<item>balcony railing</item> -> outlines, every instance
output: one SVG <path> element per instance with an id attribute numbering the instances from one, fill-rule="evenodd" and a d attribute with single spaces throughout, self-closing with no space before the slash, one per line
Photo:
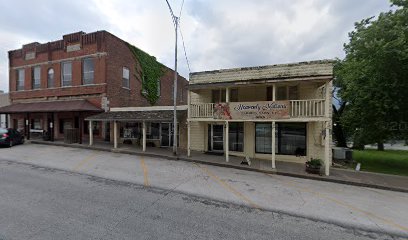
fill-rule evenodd
<path id="1" fill-rule="evenodd" d="M 191 104 L 190 107 L 191 115 L 189 115 L 193 118 L 213 118 L 213 115 L 214 103 L 202 103 L 200 104 Z"/>
<path id="2" fill-rule="evenodd" d="M 309 99 L 307 100 L 289 100 L 290 107 L 289 112 L 290 118 L 298 118 L 321 117 L 325 116 L 325 99 Z M 214 103 L 200 103 L 198 104 L 190 104 L 190 118 L 203 118 L 214 119 Z"/>
<path id="3" fill-rule="evenodd" d="M 291 100 L 290 103 L 290 117 L 296 118 L 297 117 L 323 117 L 325 114 L 325 100 L 321 99 L 314 99 L 310 100 Z"/>

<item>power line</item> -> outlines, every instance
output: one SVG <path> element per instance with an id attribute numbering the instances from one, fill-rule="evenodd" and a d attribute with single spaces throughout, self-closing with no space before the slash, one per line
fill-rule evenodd
<path id="1" fill-rule="evenodd" d="M 186 51 L 184 39 L 181 29 L 181 25 L 179 26 L 180 34 L 182 39 L 182 43 L 185 57 L 187 64 L 189 72 L 190 74 L 191 72 L 191 70 L 189 62 Z"/>
<path id="2" fill-rule="evenodd" d="M 184 0 L 182 0 L 182 2 L 179 14 L 179 20 L 181 17 L 182 11 L 184 3 Z"/>

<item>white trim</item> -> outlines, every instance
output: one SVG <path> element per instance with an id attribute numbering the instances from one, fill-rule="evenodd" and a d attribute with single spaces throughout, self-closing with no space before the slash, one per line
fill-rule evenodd
<path id="1" fill-rule="evenodd" d="M 173 110 L 174 108 L 174 106 L 150 106 L 148 107 L 125 107 L 111 108 L 110 111 L 113 112 L 132 111 L 152 111 L 169 110 Z M 188 109 L 188 105 L 179 105 L 178 107 L 177 105 L 177 110 L 186 110 Z"/>
<path id="2" fill-rule="evenodd" d="M 13 67 L 9 68 L 13 70 L 20 68 L 26 68 L 35 66 L 46 65 L 68 61 L 73 61 L 85 58 L 92 57 L 96 57 L 107 56 L 107 52 L 97 52 L 97 53 L 75 57 L 60 59 L 61 60 L 46 61 L 38 63 L 30 64 Z"/>

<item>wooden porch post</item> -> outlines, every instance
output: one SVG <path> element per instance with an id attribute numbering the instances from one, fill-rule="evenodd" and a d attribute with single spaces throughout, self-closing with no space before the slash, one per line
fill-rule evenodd
<path id="1" fill-rule="evenodd" d="M 90 119 L 89 124 L 89 145 L 92 146 L 93 144 L 93 132 L 92 123 L 93 123 Z"/>
<path id="2" fill-rule="evenodd" d="M 118 126 L 117 121 L 114 121 L 114 132 L 113 132 L 114 134 L 113 139 L 114 137 L 114 148 L 115 150 L 118 146 Z"/>
<path id="3" fill-rule="evenodd" d="M 328 121 L 326 121 L 325 128 L 325 147 L 324 156 L 325 174 L 327 176 L 329 176 L 330 162 L 331 162 L 330 159 L 330 122 Z"/>
<path id="4" fill-rule="evenodd" d="M 330 167 L 331 161 L 331 151 L 331 138 L 330 129 L 332 125 L 331 112 L 331 100 L 332 94 L 331 90 L 332 86 L 332 81 L 328 81 L 330 82 L 327 82 L 325 88 L 326 88 L 325 97 L 325 116 L 327 119 L 325 123 L 325 146 L 324 155 L 325 161 L 324 159 L 325 171 L 325 175 L 328 176 L 329 174 Z"/>
<path id="5" fill-rule="evenodd" d="M 30 136 L 31 122 L 29 113 L 27 113 L 27 118 L 26 122 L 27 130 L 27 140 L 31 139 L 30 138 Z"/>
<path id="6" fill-rule="evenodd" d="M 143 121 L 142 126 L 142 149 L 144 153 L 146 150 L 146 125 L 145 121 Z"/>
<path id="7" fill-rule="evenodd" d="M 191 135 L 190 137 L 191 131 L 191 121 L 190 123 L 191 111 L 190 107 L 191 101 L 190 96 L 190 92 L 191 91 L 187 90 L 187 103 L 188 107 L 187 124 L 187 156 L 190 157 L 191 155 L 191 149 L 190 151 L 191 145 Z"/>
<path id="8" fill-rule="evenodd" d="M 189 120 L 187 123 L 187 139 L 188 137 L 187 142 L 187 156 L 190 157 L 191 155 L 191 149 L 190 151 L 191 145 L 191 136 L 190 138 L 191 130 L 191 123 Z"/>
<path id="9" fill-rule="evenodd" d="M 276 124 L 275 121 L 272 121 L 272 137 L 271 135 L 272 139 L 272 147 L 271 145 L 272 153 L 272 169 L 275 169 L 276 167 L 276 160 L 275 151 L 276 153 L 275 144 L 276 146 L 275 139 L 275 128 Z"/>
<path id="10" fill-rule="evenodd" d="M 225 143 L 224 147 L 225 151 L 226 162 L 229 162 L 229 121 L 226 121 L 225 124 Z"/>
<path id="11" fill-rule="evenodd" d="M 83 128 L 82 126 L 83 122 L 81 118 L 82 116 L 82 112 L 79 112 L 78 118 L 79 138 L 79 144 L 82 144 L 82 139 L 83 135 L 82 130 L 83 132 Z"/>
<path id="12" fill-rule="evenodd" d="M 273 84 L 272 87 L 272 100 L 275 101 L 276 101 L 276 84 Z"/>
<path id="13" fill-rule="evenodd" d="M 50 127 L 51 131 L 50 135 L 51 141 L 54 141 L 55 137 L 55 133 L 54 124 L 55 126 L 54 119 L 54 114 L 55 113 L 51 112 L 51 120 Z"/>

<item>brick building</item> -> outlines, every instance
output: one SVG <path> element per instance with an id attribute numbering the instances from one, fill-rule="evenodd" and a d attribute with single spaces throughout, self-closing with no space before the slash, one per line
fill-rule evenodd
<path id="1" fill-rule="evenodd" d="M 112 141 L 113 123 L 110 118 L 100 119 L 92 123 L 90 127 L 85 119 L 98 113 L 107 112 L 111 109 L 134 108 L 150 107 L 152 105 L 145 96 L 143 90 L 143 81 L 147 81 L 144 77 L 141 61 L 130 49 L 130 45 L 107 31 L 98 31 L 90 33 L 79 32 L 65 35 L 59 40 L 41 44 L 37 42 L 23 45 L 21 49 L 9 51 L 9 88 L 11 105 L 0 108 L 0 113 L 9 114 L 10 118 L 10 126 L 24 132 L 27 138 L 42 137 L 46 135 L 50 140 L 63 139 L 67 129 L 72 129 L 78 132 L 80 144 L 85 139 L 89 138 L 89 130 L 91 130 L 94 138 Z M 172 92 L 174 71 L 161 64 L 163 72 L 157 83 L 158 100 L 153 104 L 158 111 L 162 111 L 160 106 L 173 106 L 173 99 Z M 178 101 L 179 105 L 186 104 L 186 92 L 187 80 L 179 75 L 178 82 Z"/>
<path id="2" fill-rule="evenodd" d="M 0 107 L 6 106 L 10 104 L 9 95 L 8 93 L 4 93 L 4 91 L 0 90 Z M 7 115 L 5 114 L 0 114 L 0 127 L 4 128 L 8 125 L 9 119 Z"/>

